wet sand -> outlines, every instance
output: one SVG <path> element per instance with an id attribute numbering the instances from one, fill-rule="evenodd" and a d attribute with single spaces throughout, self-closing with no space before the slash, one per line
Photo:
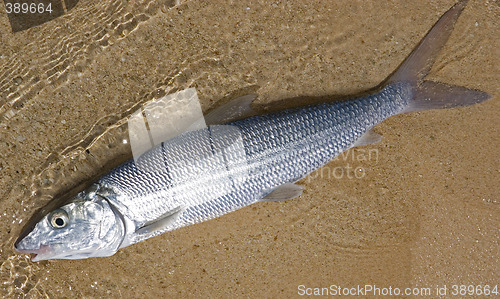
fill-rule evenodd
<path id="1" fill-rule="evenodd" d="M 286 202 L 259 203 L 213 220 L 167 233 L 121 250 L 112 257 L 73 261 L 55 260 L 32 263 L 27 255 L 15 253 L 13 244 L 28 219 L 58 193 L 98 175 L 132 156 L 129 147 L 120 141 L 127 136 L 125 120 L 139 105 L 165 93 L 196 86 L 204 111 L 217 106 L 217 102 L 246 93 L 257 92 L 259 108 L 283 99 L 284 107 L 312 97 L 354 95 L 377 85 L 398 66 L 436 21 L 455 1 L 260 1 L 185 1 L 181 3 L 137 1 L 105 2 L 81 1 L 64 16 L 30 29 L 12 34 L 6 14 L 0 16 L 0 296 L 11 297 L 131 297 L 148 296 L 191 297 L 206 295 L 213 297 L 294 297 L 306 288 L 353 287 L 371 285 L 381 288 L 430 288 L 434 298 L 437 286 L 447 286 L 449 297 L 453 285 L 494 285 L 499 283 L 500 195 L 499 78 L 499 50 L 500 7 L 496 1 L 470 1 L 431 72 L 428 79 L 484 90 L 494 97 L 489 101 L 472 107 L 407 114 L 393 117 L 374 128 L 384 139 L 378 144 L 351 150 L 300 182 L 306 188 L 302 197 Z"/>

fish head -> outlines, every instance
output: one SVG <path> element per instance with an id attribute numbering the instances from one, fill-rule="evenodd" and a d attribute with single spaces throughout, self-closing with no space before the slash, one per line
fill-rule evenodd
<path id="1" fill-rule="evenodd" d="M 94 192 L 87 192 L 83 191 L 66 204 L 48 213 L 31 228 L 22 234 L 14 245 L 17 251 L 25 253 L 31 253 L 35 254 L 31 261 L 38 261 L 52 259 L 80 259 L 92 257 L 107 256 L 113 255 L 119 248 L 125 236 L 125 230 L 123 222 L 118 213 L 112 208 L 107 200 Z"/>

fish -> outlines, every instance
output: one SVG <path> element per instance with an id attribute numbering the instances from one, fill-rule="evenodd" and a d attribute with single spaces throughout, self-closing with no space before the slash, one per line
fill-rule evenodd
<path id="1" fill-rule="evenodd" d="M 421 110 L 455 108 L 477 104 L 490 98 L 489 93 L 463 87 L 425 80 L 438 54 L 448 39 L 459 16 L 467 4 L 467 0 L 461 0 L 444 13 L 410 54 L 390 76 L 375 88 L 364 95 L 341 101 L 334 101 L 292 108 L 255 116 L 251 104 L 256 95 L 236 98 L 205 116 L 209 127 L 184 132 L 155 146 L 135 160 L 130 160 L 107 173 L 84 190 L 71 197 L 63 204 L 40 215 L 40 219 L 28 226 L 13 245 L 18 252 L 33 254 L 32 261 L 55 259 L 78 259 L 111 256 L 120 249 L 172 230 L 209 220 L 258 202 L 288 200 L 300 196 L 303 189 L 297 182 L 350 148 L 378 142 L 382 138 L 371 129 L 391 116 Z M 238 111 L 238 118 L 226 111 Z"/>

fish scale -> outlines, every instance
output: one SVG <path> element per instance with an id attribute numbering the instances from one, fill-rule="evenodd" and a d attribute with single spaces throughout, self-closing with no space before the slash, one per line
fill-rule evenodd
<path id="1" fill-rule="evenodd" d="M 169 171 L 168 167 L 161 169 L 164 164 L 166 152 L 175 152 L 179 159 L 187 157 L 186 152 L 196 148 L 204 148 L 210 151 L 210 143 L 199 137 L 203 130 L 187 132 L 163 143 L 158 147 L 143 155 L 140 162 L 146 164 L 149 168 L 162 170 L 150 172 L 138 169 L 133 161 L 128 162 L 100 179 L 98 183 L 103 187 L 113 190 L 118 196 L 109 199 L 111 203 L 121 208 L 122 214 L 136 221 L 139 226 L 149 220 L 157 218 L 180 205 L 186 209 L 169 230 L 213 218 L 253 203 L 284 183 L 296 181 L 323 165 L 348 148 L 364 133 L 373 126 L 390 116 L 401 112 L 411 98 L 410 84 L 398 83 L 387 86 L 376 94 L 349 101 L 330 103 L 286 110 L 281 112 L 248 118 L 226 124 L 235 127 L 241 132 L 247 163 L 245 169 L 236 169 L 231 175 L 242 178 L 239 183 L 231 186 L 225 186 L 229 181 L 225 176 L 215 180 L 203 180 L 215 175 L 219 167 L 201 160 L 194 166 L 201 170 L 198 179 L 193 179 L 188 172 Z M 201 190 L 179 200 L 179 191 L 195 188 Z M 218 188 L 229 191 L 218 198 L 211 198 L 208 193 Z M 217 163 L 222 161 L 209 161 Z"/>

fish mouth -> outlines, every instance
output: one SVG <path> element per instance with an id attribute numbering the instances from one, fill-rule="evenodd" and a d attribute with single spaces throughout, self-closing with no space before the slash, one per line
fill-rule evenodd
<path id="1" fill-rule="evenodd" d="M 15 243 L 15 250 L 21 253 L 29 254 L 31 255 L 31 259 L 34 263 L 35 262 L 43 260 L 48 259 L 52 252 L 52 246 L 48 245 L 41 244 L 39 248 L 23 248 L 21 241 L 20 243 Z"/>

